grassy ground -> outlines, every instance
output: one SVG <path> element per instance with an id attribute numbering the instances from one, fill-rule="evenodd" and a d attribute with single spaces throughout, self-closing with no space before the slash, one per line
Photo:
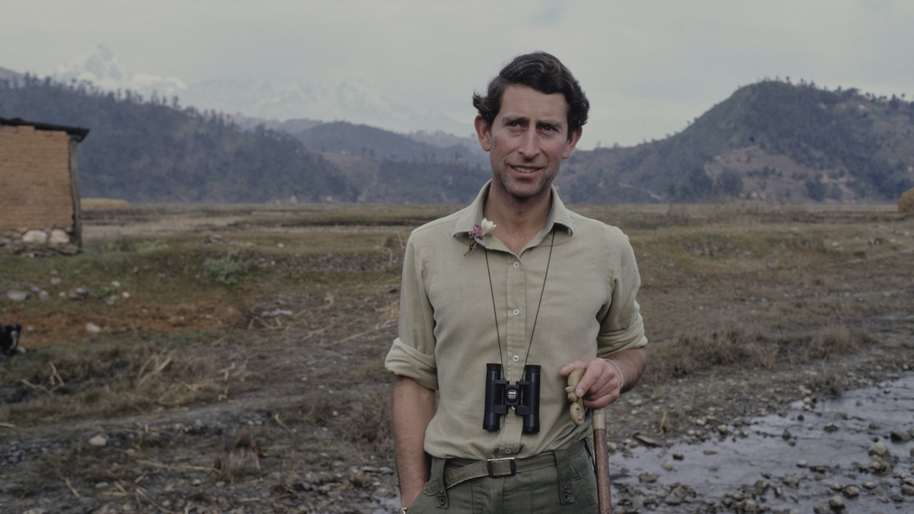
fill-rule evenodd
<path id="1" fill-rule="evenodd" d="M 193 503 L 176 485 L 196 478 L 207 484 L 270 482 L 258 498 L 302 498 L 302 473 L 391 465 L 388 399 L 391 379 L 383 369 L 383 357 L 396 334 L 399 276 L 404 241 L 413 227 L 456 209 L 450 206 L 269 207 L 224 206 L 216 207 L 146 207 L 87 213 L 84 252 L 66 257 L 0 256 L 0 291 L 43 289 L 23 303 L 0 297 L 0 321 L 25 326 L 21 344 L 35 351 L 0 364 L 0 435 L 9 440 L 43 440 L 39 455 L 6 474 L 8 505 L 31 506 L 43 479 L 97 500 L 124 500 L 96 484 L 121 484 L 141 506 L 137 480 L 144 481 L 150 505 Z M 739 416 L 777 410 L 806 387 L 827 395 L 860 385 L 874 371 L 899 369 L 913 346 L 910 335 L 914 322 L 914 276 L 909 272 L 914 250 L 914 219 L 901 217 L 888 207 L 650 206 L 584 206 L 576 210 L 620 227 L 631 237 L 644 283 L 639 297 L 650 341 L 651 364 L 643 382 L 617 411 L 610 435 L 618 440 L 638 431 L 668 437 L 684 432 L 692 417 L 712 406 Z M 390 481 L 346 473 L 349 494 L 379 496 L 378 487 L 392 489 Z M 105 433 L 113 440 L 104 450 L 85 443 L 94 434 Z M 321 493 L 330 504 L 340 499 Z"/>

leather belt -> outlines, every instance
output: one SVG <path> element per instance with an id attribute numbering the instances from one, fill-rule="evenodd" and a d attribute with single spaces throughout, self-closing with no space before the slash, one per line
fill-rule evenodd
<path id="1" fill-rule="evenodd" d="M 444 472 L 444 480 L 447 489 L 468 480 L 484 477 L 493 477 L 514 476 L 515 474 L 555 466 L 557 461 L 554 452 L 550 451 L 527 458 L 499 458 L 476 461 L 467 459 L 449 459 L 446 464 Z M 576 456 L 585 451 L 585 444 L 577 443 L 574 448 L 568 451 L 569 457 Z"/>

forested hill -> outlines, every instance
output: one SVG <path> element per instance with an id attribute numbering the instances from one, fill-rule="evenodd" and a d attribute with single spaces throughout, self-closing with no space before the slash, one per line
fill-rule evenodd
<path id="1" fill-rule="evenodd" d="M 716 201 L 738 198 L 750 198 L 773 203 L 872 203 L 896 201 L 903 192 L 914 185 L 914 104 L 899 98 L 878 98 L 853 89 L 829 91 L 804 82 L 799 84 L 777 81 L 765 81 L 738 89 L 731 97 L 712 108 L 681 132 L 663 140 L 626 148 L 600 149 L 590 152 L 578 152 L 567 164 L 557 181 L 572 201 Z"/>
<path id="2" fill-rule="evenodd" d="M 83 197 L 105 197 L 125 199 L 132 202 L 240 202 L 260 202 L 295 197 L 300 201 L 353 201 L 359 191 L 336 167 L 289 135 L 262 129 L 244 133 L 214 113 L 201 113 L 192 108 L 178 108 L 176 99 L 154 98 L 146 100 L 130 92 L 124 94 L 107 92 L 83 85 L 65 85 L 28 77 L 22 87 L 15 87 L 7 81 L 0 81 L 0 116 L 38 122 L 83 127 L 92 130 L 79 149 L 80 189 Z"/>
<path id="3" fill-rule="evenodd" d="M 80 185 L 83 196 L 119 198 L 134 202 L 345 202 L 410 203 L 469 202 L 490 174 L 486 154 L 461 144 L 436 146 L 376 128 L 342 122 L 324 123 L 307 120 L 274 122 L 244 131 L 227 116 L 179 106 L 177 98 L 142 98 L 132 93 L 109 93 L 87 85 L 61 84 L 26 76 L 16 83 L 0 79 L 0 117 L 89 128 L 91 132 L 79 149 Z M 891 203 L 914 184 L 914 104 L 901 98 L 877 98 L 853 89 L 829 91 L 804 82 L 763 81 L 739 89 L 674 136 L 632 147 L 577 151 L 564 165 L 555 182 L 568 202 L 714 202 L 740 199 L 772 203 Z"/>

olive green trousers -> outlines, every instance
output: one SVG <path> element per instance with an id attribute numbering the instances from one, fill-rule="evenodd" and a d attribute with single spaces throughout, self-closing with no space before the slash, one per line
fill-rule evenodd
<path id="1" fill-rule="evenodd" d="M 569 449 L 555 451 L 556 465 L 517 473 L 509 476 L 490 477 L 486 476 L 464 481 L 452 486 L 445 483 L 445 470 L 450 464 L 445 460 L 433 458 L 432 462 L 431 477 L 424 490 L 409 508 L 409 514 L 469 514 L 594 513 L 598 511 L 596 484 L 591 447 L 580 441 Z"/>

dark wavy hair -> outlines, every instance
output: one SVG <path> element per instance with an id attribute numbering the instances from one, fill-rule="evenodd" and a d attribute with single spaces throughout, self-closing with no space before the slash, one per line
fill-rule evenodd
<path id="1" fill-rule="evenodd" d="M 568 129 L 568 138 L 588 121 L 589 102 L 579 83 L 559 59 L 552 55 L 544 52 L 535 52 L 516 57 L 489 82 L 486 97 L 474 92 L 472 103 L 490 128 L 500 109 L 502 95 L 508 85 L 523 85 L 545 94 L 561 93 L 565 98 L 569 106 L 567 119 Z"/>

